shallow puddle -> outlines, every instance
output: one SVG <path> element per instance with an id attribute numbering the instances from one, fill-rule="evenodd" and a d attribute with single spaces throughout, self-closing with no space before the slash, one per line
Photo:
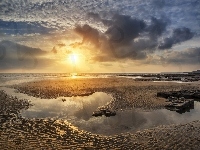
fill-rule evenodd
<path id="1" fill-rule="evenodd" d="M 82 119 L 87 120 L 91 117 L 92 113 L 100 106 L 102 106 L 106 104 L 111 101 L 111 95 L 108 94 L 103 92 L 98 92 L 94 93 L 91 95 L 87 96 L 67 97 L 59 97 L 55 99 L 44 99 L 38 98 L 21 93 L 16 93 L 14 89 L 10 88 L 2 87 L 0 88 L 10 95 L 15 96 L 19 99 L 26 99 L 30 101 L 33 106 L 32 106 L 27 110 L 22 110 L 21 113 L 23 117 L 32 118 L 54 118 L 58 119 L 60 118 L 69 120 L 73 120 L 75 117 L 78 118 Z"/>
<path id="2" fill-rule="evenodd" d="M 56 99 L 32 99 L 31 102 L 35 105 L 31 107 L 28 110 L 22 111 L 22 116 L 30 118 L 45 118 L 47 117 L 60 119 L 58 118 L 66 119 L 71 121 L 77 119 L 75 118 L 87 120 L 92 117 L 91 116 L 93 112 L 94 111 L 100 106 L 104 105 L 111 100 L 111 96 L 105 93 L 101 92 L 97 92 L 89 96 L 77 97 L 60 97 Z"/>

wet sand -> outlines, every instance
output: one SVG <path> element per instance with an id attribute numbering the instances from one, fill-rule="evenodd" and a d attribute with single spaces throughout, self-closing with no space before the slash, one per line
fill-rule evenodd
<path id="1" fill-rule="evenodd" d="M 1 90 L 1 94 L 0 98 L 1 108 L 7 108 L 2 110 L 0 116 L 0 149 L 124 149 L 184 149 L 200 149 L 200 121 L 195 121 L 185 124 L 160 126 L 150 129 L 142 130 L 132 134 L 128 133 L 121 134 L 110 136 L 106 136 L 95 134 L 85 131 L 80 130 L 64 120 L 42 119 L 29 119 L 21 117 L 19 111 L 30 106 L 28 100 L 19 100 L 6 94 Z M 163 107 L 165 104 L 165 100 L 156 97 L 156 93 L 162 91 L 189 89 L 198 88 L 198 84 L 193 84 L 161 83 L 145 82 L 133 81 L 132 79 L 116 78 L 106 78 L 102 79 L 81 79 L 49 80 L 30 82 L 12 86 L 19 91 L 35 97 L 48 98 L 54 98 L 60 96 L 66 96 L 89 95 L 95 91 L 111 93 L 114 97 L 113 101 L 108 106 L 117 109 L 134 108 L 132 107 L 147 109 L 157 109 Z"/>

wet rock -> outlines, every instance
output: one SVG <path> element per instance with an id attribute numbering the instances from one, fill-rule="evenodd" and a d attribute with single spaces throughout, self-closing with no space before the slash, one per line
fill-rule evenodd
<path id="1" fill-rule="evenodd" d="M 165 98 L 172 97 L 179 97 L 177 98 L 183 97 L 187 99 L 200 98 L 200 91 L 198 90 L 182 90 L 178 91 L 174 91 L 164 92 L 159 92 L 157 93 L 157 97 L 161 97 Z"/>
<path id="2" fill-rule="evenodd" d="M 170 110 L 173 111 L 175 111 L 179 113 L 183 113 L 187 111 L 189 111 L 189 110 L 194 108 L 194 99 L 190 99 L 192 98 L 196 98 L 195 97 L 199 91 L 193 91 L 184 90 L 180 91 L 176 91 L 164 92 L 160 92 L 156 94 L 158 95 L 156 96 L 165 98 L 169 99 L 166 101 L 171 103 L 166 104 L 165 107 Z"/>
<path id="3" fill-rule="evenodd" d="M 114 111 L 112 111 L 106 108 L 101 108 L 103 107 L 100 108 L 96 111 L 93 112 L 92 116 L 98 117 L 99 116 L 103 116 L 103 115 L 107 117 L 114 116 L 116 115 L 116 112 Z"/>

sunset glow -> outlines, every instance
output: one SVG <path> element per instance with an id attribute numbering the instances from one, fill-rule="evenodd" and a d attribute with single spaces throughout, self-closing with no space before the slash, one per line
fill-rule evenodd
<path id="1" fill-rule="evenodd" d="M 79 63 L 80 61 L 80 56 L 77 54 L 70 54 L 67 59 L 68 59 L 68 62 L 73 65 L 75 65 Z"/>
<path id="2" fill-rule="evenodd" d="M 147 149 L 151 150 L 158 149 L 200 149 L 200 42 L 200 0 L 86 0 L 0 0 L 0 107 L 0 150 L 10 149 L 115 149 Z"/>
<path id="3" fill-rule="evenodd" d="M 94 73 L 99 72 L 109 73 L 114 72 L 125 73 L 123 72 L 139 73 L 148 72 L 152 73 L 167 72 L 185 72 L 199 69 L 200 57 L 199 50 L 200 52 L 200 30 L 198 14 L 199 10 L 199 3 L 195 0 L 188 1 L 184 0 L 173 3 L 173 1 L 158 0 L 138 1 L 127 1 L 122 4 L 121 1 L 97 2 L 90 1 L 90 2 L 81 1 L 77 4 L 70 1 L 65 3 L 58 0 L 59 3 L 55 2 L 50 3 L 44 0 L 39 1 L 19 3 L 12 1 L 2 3 L 3 8 L 0 21 L 0 34 L 1 38 L 0 43 L 0 72 L 14 72 L 18 73 L 23 72 L 66 72 L 71 73 L 75 69 L 80 72 Z M 88 7 L 81 9 L 86 6 L 88 2 Z M 6 10 L 7 6 L 10 9 Z M 95 9 L 97 5 L 99 8 Z"/>

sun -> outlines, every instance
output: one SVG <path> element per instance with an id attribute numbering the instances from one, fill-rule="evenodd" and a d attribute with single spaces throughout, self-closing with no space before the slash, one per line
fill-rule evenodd
<path id="1" fill-rule="evenodd" d="M 64 61 L 62 61 L 64 65 L 65 64 L 68 68 L 69 69 L 68 71 L 72 73 L 76 73 L 81 71 L 84 70 L 87 66 L 86 61 L 85 57 L 86 58 L 83 54 L 79 53 L 71 53 L 67 55 L 66 54 Z"/>
<path id="2" fill-rule="evenodd" d="M 68 60 L 71 64 L 75 65 L 79 63 L 80 58 L 78 54 L 71 54 L 68 56 Z"/>

